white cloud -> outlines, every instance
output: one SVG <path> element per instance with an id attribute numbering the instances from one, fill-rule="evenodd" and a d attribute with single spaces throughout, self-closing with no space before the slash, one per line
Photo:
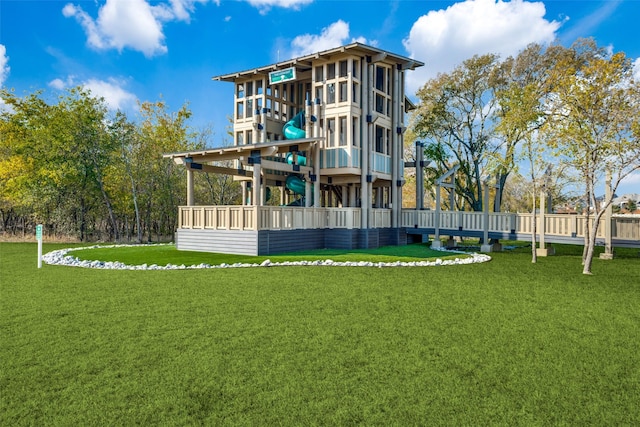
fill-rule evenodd
<path id="1" fill-rule="evenodd" d="M 151 6 L 143 0 L 109 0 L 100 8 L 97 19 L 93 20 L 81 7 L 68 4 L 63 8 L 63 15 L 67 17 L 75 17 L 84 29 L 87 36 L 87 43 L 97 49 L 105 49 L 114 48 L 121 51 L 126 47 L 143 52 L 148 57 L 158 54 L 166 53 L 167 49 L 164 43 L 164 36 L 160 22 L 153 14 Z"/>
<path id="2" fill-rule="evenodd" d="M 194 12 L 196 3 L 204 4 L 208 2 L 208 0 L 169 0 L 169 4 L 163 3 L 151 7 L 152 10 L 155 17 L 165 21 L 171 21 L 175 20 L 189 22 L 191 14 Z"/>
<path id="3" fill-rule="evenodd" d="M 91 95 L 98 98 L 102 97 L 110 110 L 121 110 L 136 107 L 137 97 L 132 93 L 125 90 L 126 82 L 115 78 L 110 78 L 106 80 L 96 79 L 92 78 L 78 84 L 91 92 Z M 57 90 L 64 90 L 76 85 L 75 76 L 69 76 L 65 79 L 56 78 L 47 85 Z"/>
<path id="4" fill-rule="evenodd" d="M 312 53 L 318 52 L 344 45 L 349 38 L 349 24 L 341 20 L 338 20 L 327 27 L 323 28 L 320 35 L 305 34 L 295 37 L 291 44 L 292 50 L 291 57 L 297 57 Z M 353 42 L 367 43 L 366 39 L 361 37 L 350 39 Z"/>
<path id="5" fill-rule="evenodd" d="M 61 79 L 57 78 L 53 80 L 47 85 L 57 90 L 64 90 L 66 86 L 65 82 Z"/>
<path id="6" fill-rule="evenodd" d="M 407 78 L 408 93 L 413 93 L 429 79 L 441 72 L 449 72 L 463 61 L 475 55 L 493 53 L 505 57 L 516 54 L 530 43 L 549 43 L 554 40 L 560 23 L 544 19 L 545 7 L 542 2 L 530 2 L 519 0 L 507 2 L 500 0 L 468 0 L 455 4 L 444 10 L 431 11 L 427 14 L 422 16 L 414 23 L 409 35 L 403 42 L 411 57 L 423 61 L 426 65 L 409 74 Z"/>
<path id="7" fill-rule="evenodd" d="M 265 14 L 273 7 L 289 8 L 291 9 L 298 10 L 301 6 L 312 3 L 314 0 L 245 0 L 251 5 L 259 9 L 260 13 Z"/>
<path id="8" fill-rule="evenodd" d="M 130 108 L 134 107 L 137 101 L 137 97 L 123 88 L 124 83 L 115 79 L 110 79 L 107 81 L 94 79 L 90 79 L 82 84 L 85 88 L 90 90 L 93 95 L 104 98 L 110 109 L 114 110 Z"/>
<path id="9" fill-rule="evenodd" d="M 9 58 L 6 54 L 6 47 L 2 44 L 0 44 L 0 87 L 2 87 L 5 81 L 8 76 L 10 69 L 8 65 Z"/>
<path id="10" fill-rule="evenodd" d="M 99 8 L 98 16 L 95 20 L 80 7 L 70 3 L 65 5 L 62 12 L 65 17 L 74 17 L 83 28 L 87 36 L 87 44 L 96 49 L 115 49 L 119 51 L 128 48 L 142 52 L 147 57 L 167 53 L 167 48 L 164 42 L 165 37 L 163 32 L 162 23 L 169 21 L 189 21 L 197 3 L 206 3 L 210 0 L 169 0 L 169 3 L 160 3 L 152 6 L 145 0 L 106 0 L 105 4 Z"/>

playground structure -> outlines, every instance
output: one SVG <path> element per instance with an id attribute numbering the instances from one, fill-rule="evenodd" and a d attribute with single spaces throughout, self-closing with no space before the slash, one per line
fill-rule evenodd
<path id="1" fill-rule="evenodd" d="M 402 187 L 405 182 L 404 145 L 405 113 L 414 107 L 404 93 L 405 72 L 424 65 L 418 61 L 358 43 L 348 45 L 254 69 L 213 77 L 215 81 L 234 83 L 234 145 L 229 147 L 168 154 L 164 156 L 185 167 L 187 178 L 186 206 L 180 206 L 176 241 L 177 249 L 257 255 L 321 248 L 373 248 L 385 245 L 400 245 L 434 236 L 434 244 L 441 236 L 476 236 L 494 239 L 530 239 L 531 218 L 526 214 L 442 211 L 438 205 L 435 211 L 425 210 L 417 199 L 415 209 L 402 209 Z M 194 199 L 193 174 L 199 172 L 220 173 L 232 176 L 242 184 L 242 206 L 199 206 Z M 577 216 L 542 215 L 541 245 L 564 239 L 570 241 L 579 239 L 584 229 L 584 221 Z M 640 244 L 639 220 L 628 227 L 610 219 L 609 241 L 626 245 Z M 265 206 L 270 187 L 280 187 L 280 206 Z M 220 163 L 233 161 L 233 168 Z M 420 160 L 416 173 L 425 165 Z M 438 185 L 447 186 L 444 178 Z"/>

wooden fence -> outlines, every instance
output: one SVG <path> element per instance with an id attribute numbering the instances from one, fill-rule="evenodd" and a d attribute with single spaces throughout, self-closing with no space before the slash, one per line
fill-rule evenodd
<path id="1" fill-rule="evenodd" d="M 361 208 L 320 208 L 257 206 L 180 206 L 179 211 L 179 229 L 232 230 L 278 230 L 334 228 L 357 229 L 361 227 Z M 485 215 L 487 215 L 488 231 L 510 234 L 530 235 L 532 230 L 532 215 L 528 213 L 493 213 L 449 211 L 441 211 L 438 219 L 434 210 L 423 210 L 405 209 L 401 211 L 399 227 L 442 230 L 442 234 L 446 234 L 446 230 L 477 232 L 485 231 Z M 583 215 L 545 214 L 544 219 L 545 236 L 574 238 L 585 237 L 587 218 Z M 640 242 L 640 216 L 613 215 L 611 226 L 612 239 L 616 239 Z M 391 209 L 372 209 L 369 216 L 371 228 L 391 228 Z M 598 238 L 605 238 L 606 229 L 603 217 L 598 230 Z M 539 221 L 537 228 L 539 233 L 542 225 Z"/>

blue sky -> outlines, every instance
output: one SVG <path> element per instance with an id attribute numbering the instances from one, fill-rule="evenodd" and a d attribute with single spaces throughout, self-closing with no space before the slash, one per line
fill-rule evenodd
<path id="1" fill-rule="evenodd" d="M 640 43 L 638 36 L 640 0 L 568 0 L 520 1 L 473 0 L 459 1 L 403 0 L 390 1 L 376 0 L 248 0 L 244 1 L 174 0 L 159 1 L 137 0 L 0 0 L 0 86 L 14 89 L 19 96 L 43 88 L 51 98 L 70 86 L 82 85 L 106 99 L 111 108 L 124 110 L 135 116 L 137 101 L 154 101 L 162 98 L 174 112 L 187 102 L 193 113 L 192 125 L 198 128 L 210 127 L 214 133 L 212 145 L 224 143 L 226 117 L 232 114 L 233 84 L 211 81 L 212 76 L 244 70 L 357 41 L 425 62 L 426 66 L 411 73 L 406 81 L 411 94 L 431 76 L 447 71 L 474 54 L 497 53 L 504 57 L 514 54 L 531 42 L 548 43 L 557 40 L 568 46 L 578 37 L 594 37 L 599 44 L 625 53 L 636 61 L 636 75 L 640 76 Z M 640 192 L 640 173 L 625 184 L 622 192 Z"/>

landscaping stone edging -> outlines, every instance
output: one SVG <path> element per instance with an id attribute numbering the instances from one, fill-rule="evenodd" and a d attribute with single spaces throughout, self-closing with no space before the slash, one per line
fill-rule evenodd
<path id="1" fill-rule="evenodd" d="M 312 261 L 295 261 L 273 262 L 267 259 L 259 263 L 239 263 L 229 264 L 223 263 L 218 265 L 202 264 L 188 266 L 169 264 L 162 266 L 154 264 L 129 265 L 116 261 L 82 260 L 66 254 L 72 251 L 102 248 L 132 247 L 140 245 L 111 245 L 105 246 L 95 245 L 93 246 L 55 250 L 43 255 L 42 260 L 47 264 L 86 268 L 128 270 L 176 270 L 199 269 L 234 268 L 267 267 L 290 266 L 327 266 L 350 267 L 376 267 L 380 268 L 395 267 L 427 267 L 453 265 L 463 265 L 490 261 L 491 257 L 485 254 L 473 253 L 467 258 L 458 258 L 451 260 L 445 260 L 437 259 L 433 261 L 415 261 L 407 262 L 397 261 L 389 263 L 379 262 L 353 261 L 339 262 L 328 259 Z M 465 252 L 440 249 L 440 251 L 450 254 Z"/>

